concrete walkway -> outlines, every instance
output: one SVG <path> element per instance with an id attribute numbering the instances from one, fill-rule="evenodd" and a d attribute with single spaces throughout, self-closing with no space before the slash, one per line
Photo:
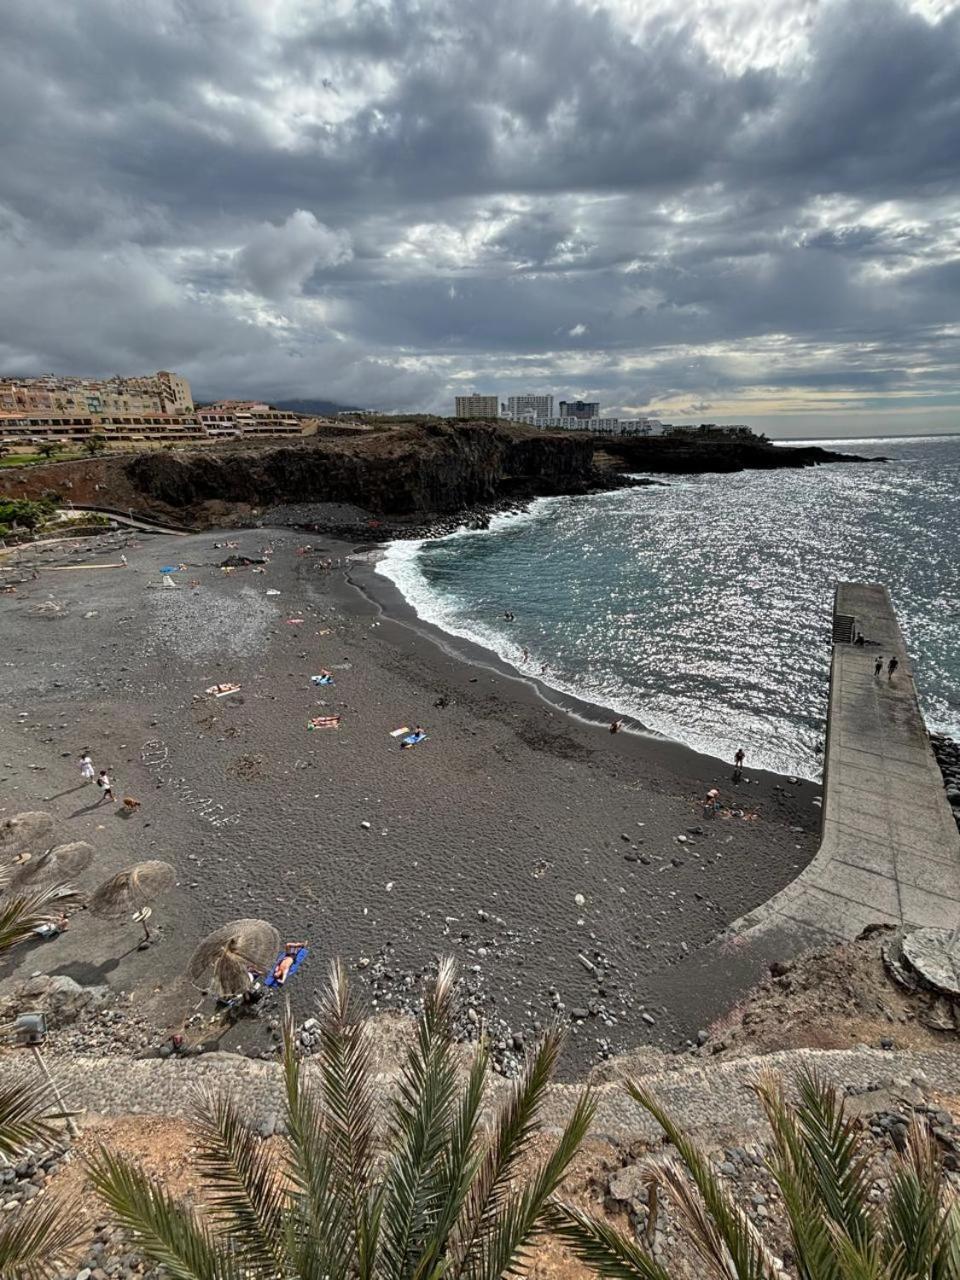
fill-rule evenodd
<path id="1" fill-rule="evenodd" d="M 800 940 L 807 945 L 854 938 L 869 923 L 952 928 L 960 922 L 960 836 L 952 817 L 919 705 L 906 650 L 887 589 L 880 585 L 840 583 L 837 588 L 826 752 L 822 844 L 816 857 L 788 888 L 733 925 L 731 931 L 754 943 L 766 932 L 778 932 L 787 951 L 795 951 Z M 869 643 L 860 648 L 842 638 L 859 630 Z M 901 664 L 891 681 L 887 676 L 887 661 L 895 655 Z M 873 668 L 878 654 L 883 658 L 883 670 L 877 679 Z"/>
<path id="2" fill-rule="evenodd" d="M 885 1052 L 862 1047 L 849 1050 L 790 1050 L 758 1057 L 690 1063 L 678 1059 L 673 1069 L 636 1074 L 687 1131 L 709 1146 L 766 1141 L 769 1135 L 761 1108 L 751 1086 L 761 1070 L 779 1071 L 788 1086 L 799 1068 L 813 1069 L 839 1087 L 860 1090 L 889 1084 L 891 1080 L 918 1081 L 925 1092 L 954 1096 L 957 1091 L 957 1055 L 955 1049 Z M 138 1114 L 190 1118 L 199 1088 L 223 1092 L 242 1103 L 246 1121 L 254 1128 L 283 1116 L 283 1079 L 280 1065 L 216 1053 L 185 1060 L 94 1058 L 48 1059 L 68 1109 L 84 1112 L 84 1118 Z M 618 1142 L 655 1141 L 661 1131 L 651 1116 L 627 1095 L 623 1081 L 617 1080 L 596 1086 L 598 1109 L 592 1133 Z M 557 1084 L 550 1086 L 541 1114 L 544 1131 L 555 1134 L 561 1130 L 582 1090 L 582 1086 Z M 37 1067 L 24 1051 L 3 1058 L 5 1081 L 36 1079 Z M 377 1076 L 378 1105 L 383 1108 L 397 1083 L 395 1072 Z M 490 1100 L 502 1099 L 508 1087 L 504 1081 L 492 1078 Z M 305 1068 L 306 1081 L 316 1083 L 319 1065 L 308 1058 Z"/>

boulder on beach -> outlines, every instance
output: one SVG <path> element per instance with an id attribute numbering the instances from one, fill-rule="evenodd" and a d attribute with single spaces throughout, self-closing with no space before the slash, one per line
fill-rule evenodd
<path id="1" fill-rule="evenodd" d="M 103 1004 L 111 995 L 107 986 L 82 986 L 67 975 L 37 975 L 17 984 L 0 1002 L 0 1019 L 7 1021 L 24 1012 L 45 1012 L 51 1027 L 62 1026 L 74 1021 L 85 1009 Z"/>

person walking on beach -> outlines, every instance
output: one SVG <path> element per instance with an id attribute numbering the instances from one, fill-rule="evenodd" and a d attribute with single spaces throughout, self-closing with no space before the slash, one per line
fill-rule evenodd
<path id="1" fill-rule="evenodd" d="M 106 770 L 101 770 L 97 778 L 97 785 L 101 791 L 101 795 L 100 802 L 107 800 L 114 803 L 114 798 L 111 781 Z"/>
<path id="2" fill-rule="evenodd" d="M 80 774 L 84 784 L 88 784 L 94 781 L 95 777 L 95 769 L 88 749 L 82 753 L 80 760 Z"/>
<path id="3" fill-rule="evenodd" d="M 892 656 L 889 661 L 887 666 L 888 678 L 888 682 L 892 681 L 892 679 L 899 665 L 898 659 L 894 656 Z"/>
<path id="4" fill-rule="evenodd" d="M 875 661 L 875 679 L 879 679 L 883 665 L 882 655 L 878 655 Z"/>
<path id="5" fill-rule="evenodd" d="M 742 748 L 738 748 L 734 757 L 734 765 L 733 780 L 736 782 L 740 781 L 742 774 L 742 769 L 745 757 L 745 754 Z"/>

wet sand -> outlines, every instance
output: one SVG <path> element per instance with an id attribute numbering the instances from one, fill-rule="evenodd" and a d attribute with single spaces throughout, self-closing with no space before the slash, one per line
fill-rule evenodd
<path id="1" fill-rule="evenodd" d="M 287 989 L 296 1012 L 308 1014 L 330 958 L 339 954 L 386 1009 L 407 1004 L 440 954 L 456 955 L 496 1036 L 528 1035 L 558 1015 L 571 1026 L 564 1071 L 575 1074 L 606 1054 L 645 1044 L 679 1049 L 732 1004 L 759 974 L 717 938 L 724 926 L 780 889 L 811 859 L 819 839 L 818 787 L 748 770 L 735 787 L 729 765 L 644 733 L 609 734 L 609 714 L 541 688 L 485 651 L 421 623 L 371 563 L 371 552 L 288 530 L 230 533 L 238 549 L 213 549 L 228 536 L 147 537 L 127 544 L 128 569 L 54 570 L 0 598 L 0 815 L 39 807 L 57 816 L 59 838 L 90 840 L 98 857 L 80 881 L 84 890 L 139 858 L 166 858 L 178 868 L 179 888 L 155 908 L 164 936 L 146 952 L 136 951 L 136 926 L 105 924 L 81 912 L 68 934 L 42 949 L 22 948 L 0 973 L 7 980 L 46 970 L 135 992 L 137 1005 L 172 1026 L 201 999 L 180 976 L 200 936 L 236 916 L 264 916 L 287 938 L 311 940 L 310 960 Z M 79 787 L 77 756 L 84 747 L 142 807 L 128 818 Z M 701 799 L 709 786 L 760 813 L 758 820 L 702 819 Z M 228 554 L 257 555 L 268 544 L 275 549 L 266 573 L 220 571 Z M 401 751 L 389 730 L 421 723 L 430 736 L 414 750 Z M 263 1028 L 242 1022 L 223 1043 L 253 1049 Z M 241 694 L 216 700 L 197 694 L 221 680 L 241 683 Z M 306 731 L 308 717 L 341 714 L 340 730 Z M 177 591 L 162 590 L 159 567 L 182 562 Z M 334 688 L 316 688 L 308 678 L 323 666 L 335 672 Z M 116 548 L 105 548 L 82 563 L 116 560 Z M 331 556 L 343 567 L 324 572 L 318 562 Z"/>

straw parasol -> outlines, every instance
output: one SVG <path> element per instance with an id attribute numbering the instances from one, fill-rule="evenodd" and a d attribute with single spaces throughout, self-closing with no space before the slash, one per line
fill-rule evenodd
<path id="1" fill-rule="evenodd" d="M 251 986 L 250 971 L 266 974 L 274 964 L 280 945 L 280 935 L 272 925 L 261 919 L 249 918 L 229 922 L 203 939 L 193 954 L 187 969 L 188 978 L 199 988 L 228 998 L 242 993 Z"/>
<path id="2" fill-rule="evenodd" d="M 93 846 L 86 842 L 76 841 L 57 846 L 23 864 L 17 871 L 11 882 L 17 886 L 29 883 L 71 880 L 89 867 L 94 858 L 95 852 Z"/>
<path id="3" fill-rule="evenodd" d="M 0 855 L 11 853 L 35 852 L 49 844 L 49 838 L 54 828 L 54 820 L 50 814 L 40 811 L 28 811 L 16 814 L 0 822 Z"/>
<path id="4" fill-rule="evenodd" d="M 150 915 L 150 904 L 172 889 L 176 881 L 176 871 L 167 861 L 149 860 L 134 865 L 121 871 L 99 886 L 90 899 L 88 906 L 94 914 L 108 918 L 118 919 L 133 913 L 135 919 L 143 925 L 146 939 L 151 937 L 146 923 Z"/>

